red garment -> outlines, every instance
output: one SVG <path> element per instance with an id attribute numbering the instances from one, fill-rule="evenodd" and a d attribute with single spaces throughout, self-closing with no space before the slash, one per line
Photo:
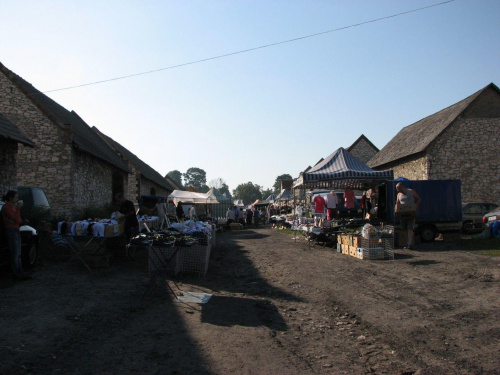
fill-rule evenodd
<path id="1" fill-rule="evenodd" d="M 324 211 L 326 204 L 325 200 L 321 195 L 317 195 L 314 199 L 313 201 L 315 204 L 315 213 L 324 213 Z"/>
<path id="2" fill-rule="evenodd" d="M 354 191 L 350 189 L 345 189 L 344 194 L 344 207 L 349 208 L 349 209 L 354 208 L 354 204 L 355 198 Z"/>
<path id="3" fill-rule="evenodd" d="M 20 210 L 18 207 L 8 203 L 5 203 L 2 208 L 1 212 L 6 229 L 7 228 L 15 229 L 19 229 L 22 222 Z"/>

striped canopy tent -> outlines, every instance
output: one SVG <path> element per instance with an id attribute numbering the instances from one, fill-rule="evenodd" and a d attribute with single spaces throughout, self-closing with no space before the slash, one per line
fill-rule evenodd
<path id="1" fill-rule="evenodd" d="M 370 168 L 348 152 L 344 148 L 340 148 L 311 168 L 301 173 L 299 177 L 295 181 L 294 188 L 299 188 L 304 187 L 318 189 L 343 189 L 348 188 L 356 190 L 363 190 L 376 185 L 382 181 L 393 180 L 393 171 L 389 170 L 377 171 Z"/>

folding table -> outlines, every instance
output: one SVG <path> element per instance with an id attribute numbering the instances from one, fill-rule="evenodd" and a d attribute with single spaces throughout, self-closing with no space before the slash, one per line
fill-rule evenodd
<path id="1" fill-rule="evenodd" d="M 145 246 L 148 250 L 148 254 L 149 264 L 154 266 L 155 270 L 151 276 L 149 281 L 146 287 L 147 289 L 143 294 L 143 298 L 150 289 L 152 288 L 158 277 L 163 276 L 165 281 L 166 285 L 174 297 L 177 298 L 177 295 L 172 288 L 169 283 L 167 276 L 169 269 L 172 265 L 178 254 L 182 247 L 178 246 L 156 246 L 151 245 Z M 167 255 L 165 252 L 166 248 L 172 251 Z M 173 281 L 176 286 L 175 282 Z"/>

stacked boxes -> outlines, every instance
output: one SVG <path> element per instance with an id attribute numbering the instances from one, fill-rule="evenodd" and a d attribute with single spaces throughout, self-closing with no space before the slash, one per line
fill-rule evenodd
<path id="1" fill-rule="evenodd" d="M 355 257 L 359 259 L 381 260 L 382 259 L 394 259 L 394 235 L 389 235 L 386 232 L 367 239 L 357 234 L 341 234 L 337 236 L 337 252 Z"/>
<path id="2" fill-rule="evenodd" d="M 337 247 L 337 251 L 357 258 L 357 249 L 360 245 L 361 241 L 361 237 L 359 235 L 349 234 L 342 234 L 337 236 L 337 240 L 338 242 Z"/>

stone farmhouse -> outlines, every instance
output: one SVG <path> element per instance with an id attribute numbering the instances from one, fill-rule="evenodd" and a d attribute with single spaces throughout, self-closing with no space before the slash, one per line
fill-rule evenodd
<path id="1" fill-rule="evenodd" d="M 51 205 L 54 214 L 63 214 L 70 218 L 77 218 L 82 209 L 89 207 L 97 207 L 112 203 L 115 193 L 123 193 L 134 201 L 138 193 L 145 189 L 148 195 L 153 189 L 159 192 L 169 189 L 171 185 L 158 179 L 146 170 L 144 163 L 137 169 L 137 161 L 125 160 L 95 131 L 73 111 L 69 111 L 42 93 L 29 83 L 0 63 L 0 113 L 26 135 L 33 144 L 18 143 L 17 161 L 15 177 L 8 177 L 18 185 L 38 186 L 44 189 Z M 10 150 L 15 147 L 10 143 Z"/>
<path id="2" fill-rule="evenodd" d="M 0 193 L 1 191 L 0 197 L 9 190 L 13 190 L 18 186 L 17 179 L 17 164 L 18 144 L 33 148 L 35 145 L 17 126 L 0 113 Z"/>
<path id="3" fill-rule="evenodd" d="M 462 202 L 485 201 L 500 204 L 500 98 L 500 89 L 492 83 L 465 99 L 402 129 L 388 144 L 366 164 L 375 170 L 393 169 L 395 177 L 403 177 L 415 180 L 438 179 L 462 179 Z"/>
<path id="4" fill-rule="evenodd" d="M 347 150 L 351 155 L 355 157 L 362 162 L 366 164 L 375 154 L 379 152 L 379 150 L 363 133 Z"/>

